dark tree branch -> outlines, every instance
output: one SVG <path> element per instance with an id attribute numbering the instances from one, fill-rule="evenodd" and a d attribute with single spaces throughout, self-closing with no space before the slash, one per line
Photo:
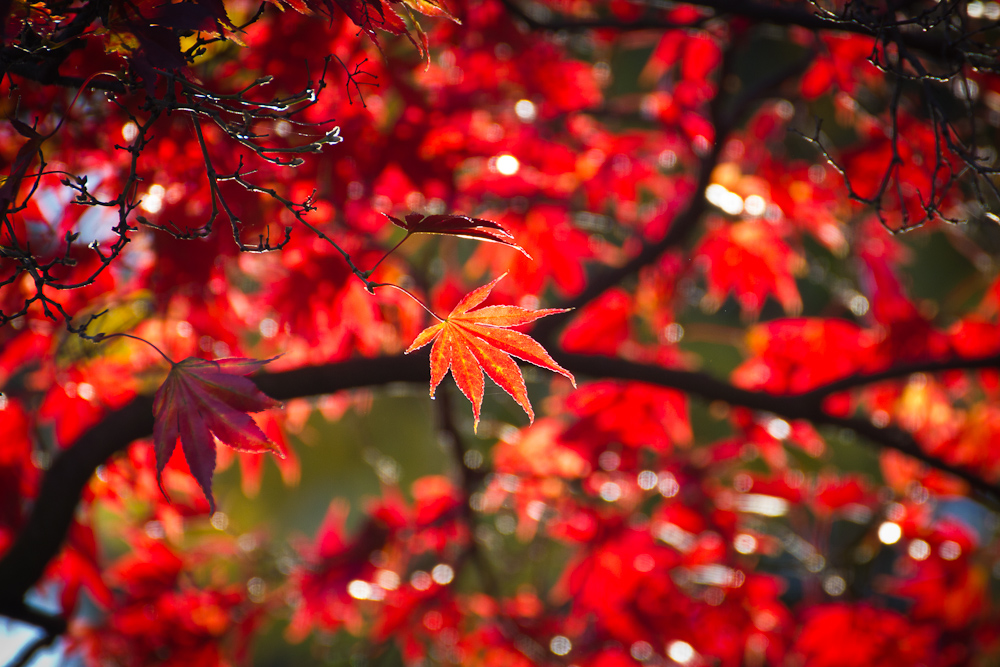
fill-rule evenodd
<path id="1" fill-rule="evenodd" d="M 39 641 L 49 638 L 47 643 L 42 644 L 39 648 L 46 646 L 56 637 L 64 633 L 67 629 L 67 621 L 63 617 L 42 612 L 21 601 L 16 601 L 11 604 L 0 604 L 0 615 L 35 626 L 43 631 L 44 635 Z"/>
<path id="2" fill-rule="evenodd" d="M 29 518 L 13 544 L 0 563 L 0 608 L 16 605 L 41 577 L 47 564 L 58 552 L 72 521 L 76 506 L 87 484 L 97 467 L 132 441 L 151 434 L 153 425 L 152 398 L 143 396 L 136 399 L 125 407 L 110 413 L 99 423 L 80 438 L 75 444 L 58 455 L 44 477 Z"/>
<path id="3" fill-rule="evenodd" d="M 709 116 L 716 133 L 715 140 L 709 152 L 702 158 L 692 198 L 672 221 L 666 235 L 657 242 L 644 244 L 640 252 L 622 266 L 605 269 L 591 277 L 582 293 L 555 307 L 573 310 L 588 304 L 610 288 L 637 274 L 642 269 L 653 264 L 667 251 L 681 247 L 689 238 L 710 208 L 705 193 L 728 137 L 760 101 L 784 82 L 802 73 L 812 60 L 812 53 L 765 77 L 756 85 L 729 99 L 721 93 L 722 83 L 737 52 L 732 48 L 727 51 L 719 77 L 719 90 L 713 98 Z M 533 330 L 537 340 L 546 348 L 555 347 L 557 334 L 573 316 L 572 312 L 553 315 L 538 323 Z M 723 108 L 728 101 L 730 108 Z"/>
<path id="4" fill-rule="evenodd" d="M 928 363 L 922 366 L 911 364 L 869 375 L 859 375 L 829 384 L 807 393 L 778 395 L 740 388 L 702 372 L 669 369 L 608 357 L 590 356 L 551 351 L 553 358 L 572 372 L 593 377 L 639 381 L 680 390 L 700 397 L 708 401 L 722 401 L 728 404 L 766 412 L 791 420 L 805 420 L 814 424 L 850 429 L 877 447 L 897 450 L 921 461 L 934 468 L 951 474 L 967 483 L 984 503 L 995 506 L 1000 505 L 1000 485 L 986 480 L 963 468 L 949 463 L 925 452 L 910 434 L 894 426 L 879 428 L 864 418 L 832 416 L 822 408 L 823 399 L 831 393 L 876 382 L 905 377 L 920 369 L 924 372 L 993 367 L 1000 365 L 1000 355 L 974 360 L 955 359 L 950 362 Z"/>
<path id="5" fill-rule="evenodd" d="M 48 563 L 59 551 L 72 521 L 77 504 L 86 486 L 97 467 L 137 439 L 150 436 L 153 428 L 152 397 L 142 396 L 120 409 L 110 413 L 98 424 L 56 457 L 43 479 L 39 493 L 26 524 L 0 562 L 0 613 L 22 618 L 7 611 L 19 609 L 26 593 L 41 578 Z M 382 385 L 394 382 L 426 382 L 429 376 L 426 358 L 415 356 L 352 360 L 325 366 L 309 367 L 271 375 L 260 375 L 254 378 L 263 391 L 280 400 L 329 393 L 345 389 Z M 21 619 L 31 623 L 36 622 L 28 618 Z"/>
<path id="6" fill-rule="evenodd" d="M 866 386 L 882 381 L 900 379 L 918 373 L 938 373 L 956 370 L 1000 369 L 1000 353 L 974 358 L 957 358 L 903 362 L 882 370 L 857 374 L 828 383 L 801 395 L 815 401 L 821 400 L 832 394 Z"/>
<path id="7" fill-rule="evenodd" d="M 704 194 L 711 181 L 712 172 L 717 165 L 727 136 L 732 128 L 721 124 L 719 116 L 722 97 L 721 83 L 724 73 L 719 76 L 719 89 L 712 101 L 711 115 L 716 132 L 715 140 L 709 151 L 700 162 L 697 181 L 691 199 L 672 221 L 666 235 L 657 242 L 643 244 L 641 251 L 620 267 L 607 268 L 590 277 L 582 293 L 556 306 L 571 311 L 593 301 L 607 290 L 636 274 L 643 268 L 656 262 L 665 252 L 684 243 L 692 233 L 708 208 L 708 202 Z M 538 323 L 533 330 L 537 340 L 546 348 L 554 347 L 556 334 L 566 325 L 572 316 L 572 311 L 553 315 Z"/>
<path id="8" fill-rule="evenodd" d="M 799 6 L 748 0 L 690 0 L 684 4 L 711 10 L 716 14 L 742 18 L 755 23 L 786 27 L 793 26 L 815 31 L 849 33 L 878 37 L 887 25 L 893 25 L 893 21 L 881 22 L 859 17 L 842 18 Z M 626 31 L 699 28 L 705 21 L 681 24 L 656 16 L 644 16 L 634 20 L 620 20 L 608 17 L 577 19 L 558 17 L 543 19 L 533 16 L 516 0 L 501 0 L 511 13 L 534 30 L 571 30 L 612 29 Z M 917 22 L 906 22 L 899 27 L 906 28 L 900 37 L 907 45 L 935 57 L 942 57 L 964 61 L 977 53 L 963 51 L 957 44 L 968 41 L 946 39 L 937 32 L 929 32 Z M 984 47 L 978 44 L 970 44 L 974 47 Z"/>
<path id="9" fill-rule="evenodd" d="M 552 350 L 554 359 L 572 372 L 585 377 L 641 381 L 679 390 L 705 399 L 772 413 L 784 418 L 807 420 L 815 424 L 850 429 L 876 446 L 899 451 L 967 482 L 981 500 L 993 505 L 1000 504 L 1000 486 L 923 451 L 911 435 L 895 427 L 879 428 L 863 418 L 829 416 L 822 408 L 823 399 L 831 393 L 907 376 L 913 373 L 1000 367 L 1000 354 L 980 358 L 906 363 L 880 372 L 852 376 L 801 394 L 777 395 L 743 389 L 702 372 L 670 369 L 608 357 L 587 356 Z M 34 508 L 16 541 L 0 562 L 0 614 L 23 620 L 56 632 L 66 621 L 32 613 L 23 603 L 24 596 L 41 578 L 49 561 L 58 554 L 84 489 L 97 467 L 135 440 L 151 435 L 153 426 L 151 397 L 143 396 L 109 415 L 56 458 L 43 480 Z M 426 383 L 429 377 L 426 353 L 345 361 L 253 377 L 262 391 L 280 400 L 333 393 L 337 391 L 397 383 Z"/>
<path id="10" fill-rule="evenodd" d="M 465 454 L 469 451 L 463 441 L 463 434 L 456 424 L 454 414 L 455 407 L 452 400 L 452 392 L 440 391 L 437 395 L 438 428 L 451 442 L 451 452 L 460 477 L 462 498 L 462 519 L 466 525 L 469 541 L 457 563 L 458 568 L 469 562 L 474 568 L 484 592 L 495 600 L 503 599 L 501 581 L 492 562 L 476 537 L 477 520 L 471 502 L 472 495 L 477 491 L 487 476 L 485 471 L 468 467 Z M 544 662 L 546 652 L 536 641 L 522 631 L 515 619 L 501 611 L 495 618 L 498 629 L 507 641 L 529 659 L 538 662 Z"/>

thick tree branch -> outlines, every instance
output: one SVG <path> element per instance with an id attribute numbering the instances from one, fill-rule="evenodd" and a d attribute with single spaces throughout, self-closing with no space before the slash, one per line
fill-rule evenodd
<path id="1" fill-rule="evenodd" d="M 58 636 L 64 633 L 67 629 L 67 622 L 65 618 L 38 610 L 19 600 L 9 604 L 0 604 L 0 615 L 32 625 L 42 630 L 44 635 L 37 640 L 38 647 L 34 650 L 36 651 L 50 644 Z"/>
<path id="2" fill-rule="evenodd" d="M 60 549 L 73 518 L 76 507 L 86 485 L 98 466 L 136 439 L 149 435 L 153 428 L 152 398 L 144 396 L 136 399 L 123 408 L 110 413 L 99 423 L 80 438 L 75 444 L 58 455 L 44 477 L 29 518 L 13 544 L 0 563 L 0 610 L 18 604 L 27 592 L 42 576 L 45 568 Z"/>
<path id="3" fill-rule="evenodd" d="M 691 199 L 672 221 L 666 235 L 657 242 L 644 244 L 641 251 L 620 267 L 606 268 L 590 277 L 584 290 L 576 296 L 555 307 L 571 311 L 584 306 L 598 297 L 607 290 L 639 272 L 643 268 L 656 262 L 665 252 L 684 243 L 689 237 L 708 208 L 708 202 L 704 194 L 711 181 L 712 174 L 719 161 L 720 155 L 732 125 L 724 125 L 719 117 L 723 95 L 718 91 L 712 101 L 711 111 L 712 123 L 716 130 L 715 140 L 709 151 L 700 161 L 697 181 Z M 538 323 L 533 330 L 536 338 L 545 348 L 555 347 L 555 335 L 566 325 L 572 316 L 572 311 L 553 315 Z M 719 77 L 721 82 L 725 71 Z M 727 56 L 733 52 L 729 49 Z"/>
<path id="4" fill-rule="evenodd" d="M 832 394 L 866 386 L 882 381 L 905 378 L 913 374 L 922 373 L 937 373 L 957 370 L 1000 369 L 1000 352 L 989 356 L 970 358 L 955 358 L 935 360 L 913 361 L 896 364 L 883 370 L 856 374 L 825 384 L 802 395 L 814 400 L 821 400 Z"/>
<path id="5" fill-rule="evenodd" d="M 60 550 L 85 487 L 98 467 L 137 439 L 150 436 L 153 428 L 152 397 L 144 396 L 111 413 L 68 448 L 58 455 L 45 475 L 30 515 L 14 543 L 0 562 L 0 613 L 34 623 L 32 619 L 15 613 L 23 608 L 22 600 L 30 588 L 41 578 L 48 563 Z M 270 375 L 258 375 L 254 379 L 263 391 L 280 400 L 330 393 L 346 389 L 375 386 L 396 382 L 427 382 L 429 375 L 426 357 L 419 356 L 351 360 L 322 366 L 308 367 Z"/>
<path id="6" fill-rule="evenodd" d="M 606 268 L 591 277 L 583 291 L 578 295 L 556 306 L 570 311 L 583 307 L 612 287 L 635 275 L 644 268 L 653 264 L 667 251 L 681 247 L 689 238 L 710 207 L 705 194 L 726 142 L 733 131 L 758 103 L 784 82 L 802 73 L 813 59 L 813 55 L 809 54 L 804 58 L 795 61 L 763 78 L 755 85 L 730 98 L 722 94 L 721 86 L 712 101 L 709 117 L 716 133 L 714 144 L 700 162 L 697 181 L 691 199 L 672 221 L 666 234 L 657 242 L 644 244 L 641 251 L 620 267 Z M 572 312 L 553 315 L 538 323 L 533 330 L 537 340 L 546 348 L 555 347 L 557 334 L 573 316 Z M 738 51 L 731 47 L 727 52 L 718 78 L 720 82 L 724 79 Z"/>
<path id="7" fill-rule="evenodd" d="M 717 142 L 710 155 L 705 159 L 691 201 L 672 221 L 668 232 L 660 241 L 644 245 L 641 251 L 620 267 L 608 268 L 591 277 L 583 291 L 578 295 L 556 306 L 571 311 L 585 306 L 609 289 L 636 274 L 642 269 L 654 263 L 667 251 L 682 244 L 689 236 L 709 207 L 704 193 L 711 181 L 711 176 L 722 146 Z M 552 315 L 539 323 L 534 329 L 534 336 L 545 347 L 553 347 L 556 335 L 569 321 L 573 313 L 567 312 Z"/>
<path id="8" fill-rule="evenodd" d="M 822 400 L 832 392 L 895 378 L 905 377 L 914 372 L 917 365 L 908 364 L 895 369 L 869 375 L 860 375 L 822 387 L 807 393 L 778 395 L 740 388 L 702 372 L 670 369 L 608 357 L 589 356 L 552 351 L 553 359 L 576 374 L 600 378 L 634 380 L 676 389 L 698 396 L 708 401 L 722 401 L 731 405 L 763 411 L 791 420 L 805 420 L 815 424 L 849 429 L 878 447 L 897 450 L 921 461 L 934 468 L 951 474 L 967 483 L 983 502 L 995 506 L 1000 505 L 1000 485 L 983 479 L 969 471 L 925 452 L 910 434 L 894 426 L 880 428 L 863 418 L 833 416 L 823 410 Z M 968 368 L 996 367 L 1000 362 L 1000 354 L 986 359 L 967 360 L 961 359 L 925 365 L 924 371 L 929 372 L 934 365 L 938 371 Z"/>
<path id="9" fill-rule="evenodd" d="M 815 8 L 747 0 L 689 0 L 683 4 L 711 10 L 716 14 L 746 19 L 754 23 L 786 27 L 793 26 L 815 31 L 847 33 L 879 37 L 887 25 L 894 25 L 891 20 L 876 25 L 859 19 L 844 19 L 822 14 Z M 623 31 L 678 29 L 697 29 L 703 22 L 681 24 L 658 17 L 644 16 L 634 20 L 623 20 L 607 17 L 579 19 L 558 17 L 543 19 L 533 15 L 516 0 L 501 0 L 511 13 L 535 30 L 571 30 L 613 29 Z M 949 40 L 914 23 L 901 33 L 901 39 L 906 45 L 934 56 L 964 61 L 969 54 L 957 47 L 958 40 Z"/>
<path id="10" fill-rule="evenodd" d="M 822 411 L 822 401 L 829 394 L 887 380 L 903 378 L 913 373 L 1000 367 L 1000 354 L 980 358 L 906 363 L 880 372 L 852 376 L 802 394 L 776 395 L 743 389 L 703 372 L 670 369 L 608 357 L 587 356 L 552 350 L 554 359 L 573 373 L 586 377 L 640 381 L 679 390 L 705 399 L 772 413 L 784 418 L 808 420 L 816 425 L 828 425 L 852 430 L 876 446 L 897 450 L 965 481 L 987 503 L 1000 505 L 1000 486 L 924 452 L 911 435 L 895 427 L 878 428 L 865 419 L 836 417 Z M 56 631 L 65 621 L 35 614 L 22 603 L 26 592 L 40 580 L 48 563 L 60 550 L 83 490 L 98 466 L 137 439 L 151 435 L 153 426 L 151 397 L 140 397 L 121 409 L 111 413 L 56 458 L 44 478 L 32 512 L 14 544 L 0 562 L 0 613 Z M 255 376 L 254 380 L 262 390 L 277 399 L 290 399 L 395 383 L 427 383 L 429 376 L 426 354 L 357 359 Z"/>

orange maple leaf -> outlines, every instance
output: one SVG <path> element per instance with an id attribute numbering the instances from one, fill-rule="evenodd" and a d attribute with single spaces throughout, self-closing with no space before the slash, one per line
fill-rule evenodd
<path id="1" fill-rule="evenodd" d="M 163 493 L 161 475 L 174 450 L 178 436 L 192 474 L 203 490 L 213 512 L 215 508 L 211 485 L 216 462 L 215 439 L 239 451 L 259 453 L 270 451 L 284 459 L 284 452 L 268 439 L 248 413 L 259 412 L 281 404 L 277 401 L 263 394 L 250 379 L 243 376 L 251 374 L 273 359 L 265 360 L 230 358 L 211 361 L 195 358 L 189 358 L 172 364 L 170 372 L 154 398 L 154 443 L 157 467 L 157 478 Z"/>
<path id="2" fill-rule="evenodd" d="M 434 396 L 436 388 L 450 369 L 458 387 L 472 403 L 476 428 L 479 421 L 484 389 L 483 370 L 498 385 L 510 394 L 533 421 L 534 414 L 528 398 L 523 376 L 512 356 L 564 375 L 575 385 L 573 375 L 557 364 L 541 345 L 528 336 L 508 328 L 529 323 L 545 316 L 567 311 L 563 309 L 530 310 L 514 306 L 488 306 L 472 311 L 487 298 L 494 287 L 507 273 L 466 295 L 453 310 L 446 319 L 422 331 L 406 351 L 410 353 L 434 341 L 430 357 L 431 378 L 429 395 Z"/>

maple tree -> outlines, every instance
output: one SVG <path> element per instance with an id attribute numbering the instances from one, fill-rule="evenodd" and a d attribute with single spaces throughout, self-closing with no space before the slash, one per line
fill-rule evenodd
<path id="1" fill-rule="evenodd" d="M 1000 4 L 992 0 L 697 0 L 656 4 L 626 0 L 270 0 L 260 5 L 239 0 L 1 2 L 0 239 L 0 614 L 36 631 L 10 661 L 28 665 L 50 645 L 91 665 L 406 664 L 631 666 L 636 665 L 987 665 L 1000 657 L 997 586 L 1000 575 L 1000 409 L 1000 282 L 999 278 Z"/>

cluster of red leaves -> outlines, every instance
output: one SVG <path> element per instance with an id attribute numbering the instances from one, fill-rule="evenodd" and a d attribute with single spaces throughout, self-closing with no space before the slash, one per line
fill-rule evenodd
<path id="1" fill-rule="evenodd" d="M 245 589 L 236 586 L 214 587 L 192 581 L 190 573 L 198 558 L 179 553 L 162 542 L 145 538 L 131 540 L 133 551 L 112 565 L 106 574 L 116 592 L 111 612 L 100 627 L 82 627 L 75 631 L 73 643 L 95 662 L 125 665 L 157 665 L 178 667 L 185 665 L 208 667 L 227 663 L 230 653 L 236 661 L 244 659 L 248 642 L 260 621 L 260 610 L 246 599 Z M 235 642 L 236 650 L 226 647 L 226 641 Z"/>
<path id="2" fill-rule="evenodd" d="M 448 641 L 440 633 L 444 627 L 454 628 L 460 617 L 449 587 L 469 539 L 460 493 L 443 477 L 424 477 L 413 484 L 414 505 L 410 508 L 397 493 L 390 492 L 367 508 L 365 524 L 351 537 L 346 534 L 347 505 L 334 501 L 317 533 L 316 543 L 300 545 L 302 565 L 291 574 L 291 586 L 300 599 L 287 631 L 291 640 L 300 642 L 313 628 L 328 632 L 344 628 L 355 633 L 368 632 L 373 641 L 397 640 L 409 662 L 424 659 L 430 645 Z"/>

